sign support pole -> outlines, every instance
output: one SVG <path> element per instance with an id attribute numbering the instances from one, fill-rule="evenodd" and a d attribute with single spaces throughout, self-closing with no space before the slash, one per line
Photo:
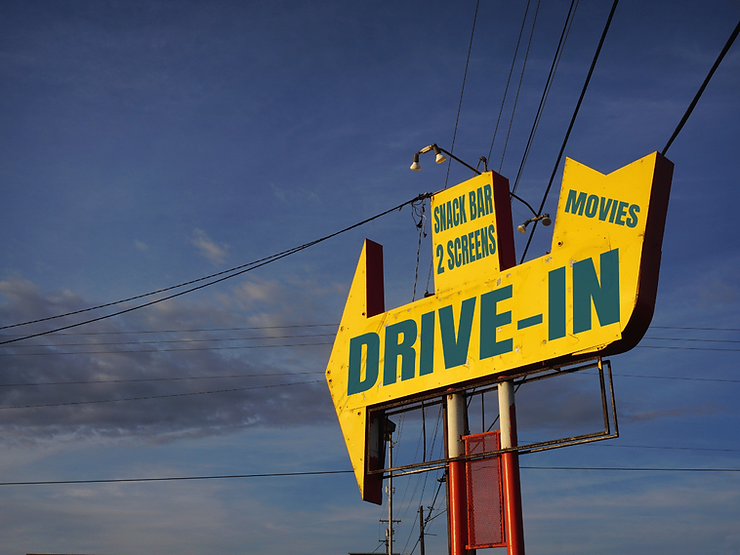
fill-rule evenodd
<path id="1" fill-rule="evenodd" d="M 389 474 L 387 483 L 388 493 L 388 514 L 387 545 L 387 555 L 393 555 L 393 495 L 393 487 L 392 474 Z M 388 467 L 392 468 L 392 434 L 390 431 L 386 431 L 386 440 L 388 443 Z"/>
<path id="2" fill-rule="evenodd" d="M 467 514 L 465 474 L 465 462 L 461 460 L 451 460 L 448 465 L 448 499 L 450 555 L 465 555 L 467 540 Z M 461 393 L 447 394 L 447 437 L 448 457 L 453 459 L 464 454 L 464 450 L 462 438 L 464 434 L 464 418 L 465 404 L 464 397 Z"/>
<path id="3" fill-rule="evenodd" d="M 502 464 L 505 517 L 505 526 L 509 555 L 525 555 L 519 471 L 518 452 L 510 451 L 501 454 Z M 517 446 L 516 416 L 513 383 L 508 380 L 498 383 L 498 390 L 500 421 L 500 440 L 502 450 Z"/>

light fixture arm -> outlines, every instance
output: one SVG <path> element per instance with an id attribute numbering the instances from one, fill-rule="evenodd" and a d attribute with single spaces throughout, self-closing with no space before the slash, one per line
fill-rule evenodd
<path id="1" fill-rule="evenodd" d="M 440 154 L 443 153 L 460 163 L 472 171 L 477 175 L 481 175 L 481 172 L 466 163 L 448 151 L 439 147 L 434 143 L 423 148 L 414 155 L 414 162 L 411 167 L 412 170 L 419 170 L 420 168 L 418 161 L 420 155 L 433 150 L 437 155 L 437 163 L 442 163 L 447 159 Z"/>
<path id="2" fill-rule="evenodd" d="M 527 206 L 536 218 L 538 215 L 537 213 L 530 204 L 512 192 L 509 193 L 512 198 L 514 198 L 522 203 L 526 206 Z"/>

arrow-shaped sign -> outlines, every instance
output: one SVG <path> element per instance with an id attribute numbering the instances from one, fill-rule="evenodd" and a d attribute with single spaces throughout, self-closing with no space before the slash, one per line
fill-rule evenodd
<path id="1" fill-rule="evenodd" d="M 673 164 L 656 152 L 606 176 L 568 158 L 566 162 L 550 252 L 539 258 L 515 266 L 508 180 L 491 171 L 432 196 L 435 295 L 385 312 L 383 304 L 382 247 L 366 239 L 327 368 L 326 377 L 363 499 L 381 503 L 380 479 L 367 473 L 382 467 L 382 450 L 375 443 L 381 424 L 369 420 L 369 409 L 453 387 L 475 385 L 497 375 L 535 371 L 600 355 L 625 352 L 637 344 L 649 326 L 655 302 L 662 240 L 672 175 Z"/>

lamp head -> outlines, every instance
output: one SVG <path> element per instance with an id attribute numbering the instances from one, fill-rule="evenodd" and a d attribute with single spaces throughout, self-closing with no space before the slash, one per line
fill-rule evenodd
<path id="1" fill-rule="evenodd" d="M 529 222 L 529 220 L 520 225 L 516 227 L 518 231 L 523 234 L 526 233 L 526 229 L 527 225 Z"/>
<path id="2" fill-rule="evenodd" d="M 411 170 L 415 171 L 419 171 L 421 168 L 419 162 L 419 153 L 417 152 L 414 156 L 412 165 L 410 167 Z"/>
<path id="3" fill-rule="evenodd" d="M 549 214 L 543 214 L 542 219 L 542 224 L 545 226 L 550 226 L 552 222 L 550 218 Z"/>
<path id="4" fill-rule="evenodd" d="M 434 151 L 436 156 L 434 161 L 438 164 L 445 162 L 447 159 L 437 146 L 436 145 L 432 145 L 432 147 Z"/>

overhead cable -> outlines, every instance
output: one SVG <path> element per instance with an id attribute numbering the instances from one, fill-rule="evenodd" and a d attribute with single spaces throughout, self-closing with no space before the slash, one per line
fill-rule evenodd
<path id="1" fill-rule="evenodd" d="M 354 473 L 354 470 L 329 470 L 325 471 L 288 472 L 280 473 L 266 473 L 223 475 L 173 477 L 145 478 L 134 478 L 75 480 L 37 481 L 0 482 L 0 486 L 68 485 L 91 484 L 122 483 L 163 482 L 226 479 L 263 478 L 299 476 L 307 476 L 341 474 L 347 474 Z M 611 471 L 667 472 L 721 473 L 728 472 L 740 472 L 740 468 L 694 468 L 642 467 L 591 467 L 569 466 L 565 467 L 545 466 L 527 466 L 521 465 L 520 469 L 537 470 L 572 470 Z M 425 521 L 428 522 L 445 511 Z"/>
<path id="2" fill-rule="evenodd" d="M 614 0 L 612 6 L 590 67 L 580 95 L 559 152 L 539 209 L 538 214 L 542 212 L 551 188 L 564 151 L 581 105 L 584 98 L 603 45 L 616 9 L 618 4 L 618 0 Z M 535 220 L 520 261 L 522 263 L 526 255 L 534 233 L 538 225 L 539 221 Z"/>
<path id="3" fill-rule="evenodd" d="M 501 117 L 503 112 L 508 91 L 520 44 L 523 33 L 530 4 L 530 0 L 528 0 L 525 9 L 524 15 L 516 44 L 511 66 L 509 72 L 504 90 L 502 101 L 495 127 L 488 155 L 488 159 L 490 160 Z"/>
<path id="4" fill-rule="evenodd" d="M 309 476 L 353 473 L 353 470 L 329 470 L 325 471 L 288 472 L 278 473 L 244 474 L 199 476 L 171 477 L 149 478 L 115 479 L 70 480 L 52 481 L 0 482 L 0 486 L 19 486 L 42 485 L 64 485 L 87 484 L 122 483 L 181 481 L 228 479 L 261 478 L 299 476 Z"/>
<path id="5" fill-rule="evenodd" d="M 458 108 L 453 134 L 450 150 L 451 153 L 454 152 L 454 148 L 463 98 L 469 64 L 472 47 L 480 0 L 477 0 L 474 15 L 469 45 L 466 60 L 461 91 Z M 444 187 L 446 190 L 451 164 L 451 159 L 448 163 Z"/>
<path id="6" fill-rule="evenodd" d="M 227 393 L 250 390 L 312 384 L 321 382 L 323 380 L 312 380 L 310 381 L 285 383 L 225 389 L 212 391 L 205 391 L 158 395 L 127 398 L 109 399 L 45 404 L 18 406 L 1 406 L 0 410 L 11 410 L 41 408 L 98 404 L 122 402 L 146 400 L 188 396 Z"/>
<path id="7" fill-rule="evenodd" d="M 107 384 L 178 381 L 201 380 L 232 379 L 302 375 L 313 375 L 324 374 L 324 372 L 308 371 L 304 372 L 278 372 L 243 374 L 218 375 L 184 376 L 153 378 L 104 379 L 48 382 L 3 383 L 0 383 L 0 387 L 44 386 Z"/>
<path id="8" fill-rule="evenodd" d="M 0 341 L 0 345 L 26 340 L 35 337 L 47 335 L 99 321 L 143 308 L 190 293 L 232 278 L 281 259 L 311 247 L 370 222 L 392 212 L 399 210 L 407 205 L 416 203 L 431 197 L 432 193 L 423 193 L 412 199 L 385 211 L 333 233 L 304 244 L 240 266 L 188 282 L 149 293 L 85 309 L 27 322 L 6 326 L 0 328 L 5 329 L 46 321 L 123 303 L 131 300 L 138 299 L 210 279 L 219 276 L 219 278 L 179 292 L 142 304 L 99 317 L 57 328 L 8 340 Z"/>
<path id="9" fill-rule="evenodd" d="M 319 346 L 332 345 L 334 342 L 312 342 L 310 343 L 278 344 L 266 345 L 250 345 L 207 347 L 170 348 L 164 349 L 131 349 L 109 350 L 66 351 L 61 352 L 53 351 L 25 353 L 0 353 L 0 357 L 37 356 L 71 355 L 90 354 L 123 354 L 146 353 L 156 353 L 186 351 L 202 351 L 225 350 L 256 349 L 294 347 Z"/>
<path id="10" fill-rule="evenodd" d="M 575 14 L 578 4 L 578 0 L 572 0 L 555 53 L 542 95 L 522 158 L 512 190 L 512 194 L 516 193 L 536 132 L 544 110 L 545 105 L 554 81 L 554 76 L 557 70 L 564 48 Z"/>
<path id="11" fill-rule="evenodd" d="M 505 154 L 507 146 L 513 123 L 515 112 L 524 75 L 529 52 L 534 32 L 540 5 L 540 1 L 538 1 L 533 20 L 528 43 L 524 58 L 517 89 L 511 115 L 500 163 L 499 172 L 503 171 L 502 170 Z"/>
<path id="12" fill-rule="evenodd" d="M 680 132 L 693 111 L 697 103 L 715 72 L 718 67 L 740 32 L 740 23 L 739 21 L 719 55 L 704 81 L 696 94 L 676 128 L 661 153 L 665 155 L 675 139 Z"/>

